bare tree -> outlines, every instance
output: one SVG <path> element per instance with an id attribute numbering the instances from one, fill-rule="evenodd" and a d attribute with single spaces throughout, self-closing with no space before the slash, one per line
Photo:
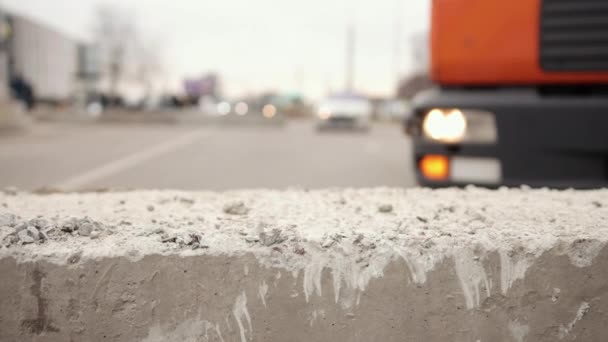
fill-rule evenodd
<path id="1" fill-rule="evenodd" d="M 136 29 L 133 20 L 133 15 L 128 11 L 119 7 L 107 5 L 102 5 L 97 9 L 94 26 L 94 31 L 96 43 L 99 47 L 101 56 L 102 69 L 107 76 L 109 87 L 109 92 L 112 97 L 117 96 L 119 84 L 124 77 L 127 69 L 127 60 L 128 50 L 132 48 L 136 39 Z"/>
<path id="2" fill-rule="evenodd" d="M 164 74 L 164 68 L 162 54 L 161 42 L 157 39 L 147 39 L 141 38 L 135 45 L 135 49 L 133 57 L 133 80 L 140 85 L 144 91 L 144 97 L 149 98 L 152 94 L 154 86 Z"/>
<path id="3" fill-rule="evenodd" d="M 401 98 L 405 98 L 409 99 L 419 92 L 433 86 L 433 83 L 430 78 L 429 71 L 430 58 L 429 51 L 429 37 L 427 32 L 419 32 L 411 35 L 409 44 L 411 52 L 411 65 L 409 73 L 400 81 L 397 91 L 397 96 Z"/>

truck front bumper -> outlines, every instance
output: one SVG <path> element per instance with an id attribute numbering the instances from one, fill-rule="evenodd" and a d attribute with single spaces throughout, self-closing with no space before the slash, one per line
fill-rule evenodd
<path id="1" fill-rule="evenodd" d="M 608 186 L 608 98 L 593 96 L 541 96 L 533 89 L 499 90 L 443 90 L 423 94 L 415 100 L 413 114 L 405 123 L 405 131 L 412 136 L 414 161 L 419 184 L 432 187 L 457 186 L 472 184 L 492 187 L 501 186 L 519 186 L 524 184 L 534 187 L 571 188 L 595 188 Z M 434 108 L 451 108 L 463 110 L 479 110 L 494 114 L 497 138 L 493 143 L 464 142 L 447 144 L 434 141 L 424 136 L 422 126 L 424 115 Z M 421 162 L 427 156 L 444 156 L 449 162 L 449 176 L 439 180 L 426 177 L 421 170 Z"/>

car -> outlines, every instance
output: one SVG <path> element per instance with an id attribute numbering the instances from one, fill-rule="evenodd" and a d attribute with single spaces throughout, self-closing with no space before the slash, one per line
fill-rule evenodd
<path id="1" fill-rule="evenodd" d="M 370 129 L 370 124 L 372 113 L 372 106 L 369 100 L 365 97 L 351 94 L 343 94 L 331 96 L 320 102 L 317 112 L 317 129 L 321 130 L 339 128 L 366 130 Z"/>

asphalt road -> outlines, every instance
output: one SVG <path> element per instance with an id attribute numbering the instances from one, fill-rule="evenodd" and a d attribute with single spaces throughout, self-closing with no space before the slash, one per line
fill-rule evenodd
<path id="1" fill-rule="evenodd" d="M 210 190 L 224 190 L 248 188 L 272 188 L 303 187 L 307 188 L 342 187 L 414 186 L 414 179 L 411 166 L 409 141 L 402 135 L 398 125 L 377 124 L 367 133 L 346 132 L 342 131 L 318 133 L 310 121 L 291 121 L 282 126 L 261 127 L 248 125 L 228 126 L 213 126 L 197 124 L 170 124 L 66 123 L 36 123 L 26 133 L 18 134 L 0 135 L 0 187 L 14 186 L 23 189 L 58 188 L 64 190 L 86 190 L 112 188 Z"/>

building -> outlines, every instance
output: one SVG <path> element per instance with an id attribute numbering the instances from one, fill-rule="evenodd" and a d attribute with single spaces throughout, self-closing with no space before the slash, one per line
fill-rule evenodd
<path id="1" fill-rule="evenodd" d="M 92 47 L 54 29 L 33 20 L 18 15 L 10 14 L 6 17 L 5 27 L 7 25 L 8 35 L 6 46 L 8 57 L 8 78 L 21 77 L 32 86 L 37 100 L 54 103 L 64 103 L 69 102 L 81 96 L 85 92 L 91 91 L 91 80 L 97 77 L 97 69 L 95 58 L 91 55 Z"/>

